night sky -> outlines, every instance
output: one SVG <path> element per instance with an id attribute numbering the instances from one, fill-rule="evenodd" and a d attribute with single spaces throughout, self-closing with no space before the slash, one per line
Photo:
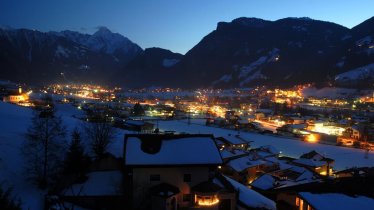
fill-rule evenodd
<path id="1" fill-rule="evenodd" d="M 255 17 L 270 20 L 275 20 L 287 17 L 306 17 L 338 23 L 350 28 L 373 16 L 374 0 L 368 0 L 236 0 L 126 0 L 8 0 L 0 0 L 0 25 L 16 28 L 27 28 L 45 31 L 59 31 L 68 29 L 91 34 L 96 31 L 98 26 L 104 26 L 129 38 L 143 48 L 154 47 L 160 47 L 184 54 L 202 39 L 206 35 L 216 28 L 217 22 L 222 21 L 228 22 L 239 17 Z"/>

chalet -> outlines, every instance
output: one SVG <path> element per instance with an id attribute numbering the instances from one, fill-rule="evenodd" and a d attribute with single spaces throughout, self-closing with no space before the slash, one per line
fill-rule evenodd
<path id="1" fill-rule="evenodd" d="M 245 149 L 249 148 L 249 141 L 248 141 L 244 139 L 239 135 L 232 135 L 230 134 L 226 136 L 221 136 L 216 138 L 217 141 L 219 142 L 223 142 L 224 146 L 224 147 L 229 148 L 236 149 L 240 149 L 247 150 Z"/>
<path id="2" fill-rule="evenodd" d="M 321 175 L 325 175 L 328 176 L 332 174 L 332 166 L 334 162 L 334 160 L 330 158 L 325 157 L 314 150 L 312 151 L 304 154 L 300 156 L 300 158 L 293 161 L 292 163 L 299 166 L 305 167 Z"/>
<path id="3" fill-rule="evenodd" d="M 222 158 L 212 135 L 191 135 L 187 134 L 173 135 L 139 134 L 129 134 L 125 136 L 124 153 L 125 175 L 125 189 L 128 196 L 129 204 L 131 209 L 174 209 L 187 207 L 192 208 L 203 207 L 207 209 L 226 209 L 230 210 L 235 208 L 235 193 L 226 190 L 212 182 L 216 170 L 222 163 Z"/>
<path id="4" fill-rule="evenodd" d="M 256 179 L 250 184 L 253 188 L 264 191 L 268 190 L 284 188 L 316 182 L 321 180 L 317 179 L 317 178 L 315 173 L 303 167 L 295 166 L 283 169 L 269 173 L 264 174 Z"/>
<path id="5" fill-rule="evenodd" d="M 224 166 L 222 168 L 222 173 L 228 174 L 241 183 L 246 184 L 250 183 L 261 175 L 265 173 L 272 172 L 279 169 L 279 164 L 277 159 L 279 151 L 274 148 L 270 146 L 265 146 L 250 150 L 247 154 L 226 159 Z"/>

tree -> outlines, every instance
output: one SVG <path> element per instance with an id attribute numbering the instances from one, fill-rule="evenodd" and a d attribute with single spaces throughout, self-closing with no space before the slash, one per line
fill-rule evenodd
<path id="1" fill-rule="evenodd" d="M 55 116 L 55 111 L 51 108 L 39 111 L 35 111 L 32 118 L 32 123 L 27 131 L 25 144 L 22 151 L 26 159 L 26 168 L 28 171 L 29 175 L 35 178 L 41 188 L 46 188 L 51 180 L 52 176 L 56 174 L 61 165 L 65 143 L 64 138 L 66 133 L 66 129 L 62 121 L 61 117 Z"/>
<path id="2" fill-rule="evenodd" d="M 9 188 L 5 190 L 0 185 L 0 208 L 6 210 L 21 210 L 20 201 L 14 201 L 14 200 L 11 195 L 12 190 Z"/>
<path id="3" fill-rule="evenodd" d="M 87 172 L 90 162 L 90 158 L 85 154 L 83 144 L 82 146 L 81 139 L 81 135 L 78 129 L 76 128 L 75 128 L 71 135 L 72 140 L 71 141 L 69 145 L 69 147 L 64 163 L 64 170 L 66 174 L 69 174 L 74 176 L 75 177 L 79 178 L 83 176 Z"/>
<path id="4" fill-rule="evenodd" d="M 112 141 L 115 135 L 115 129 L 111 124 L 110 119 L 109 121 L 108 117 L 104 117 L 100 120 L 98 120 L 88 123 L 84 124 L 83 127 L 87 136 L 90 141 L 91 145 L 91 147 L 97 158 L 101 158 L 107 152 L 107 148 L 108 146 Z"/>
<path id="5" fill-rule="evenodd" d="M 142 116 L 146 113 L 145 112 L 142 106 L 138 103 L 136 103 L 133 108 L 132 110 L 132 114 L 135 116 Z"/>

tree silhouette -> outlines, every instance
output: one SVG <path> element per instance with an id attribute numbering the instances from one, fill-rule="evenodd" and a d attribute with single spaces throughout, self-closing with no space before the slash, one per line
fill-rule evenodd
<path id="1" fill-rule="evenodd" d="M 132 114 L 135 116 L 142 116 L 146 113 L 145 112 L 142 106 L 138 103 L 136 103 L 133 108 L 132 110 Z"/>
<path id="2" fill-rule="evenodd" d="M 50 108 L 39 111 L 35 111 L 32 118 L 32 122 L 26 133 L 26 140 L 21 152 L 24 154 L 26 161 L 26 168 L 29 175 L 33 178 L 35 178 L 41 188 L 46 188 L 51 180 L 51 176 L 55 175 L 61 166 L 64 148 L 66 145 L 65 139 L 66 129 L 62 121 L 61 117 L 55 116 L 55 111 L 51 108 Z"/>

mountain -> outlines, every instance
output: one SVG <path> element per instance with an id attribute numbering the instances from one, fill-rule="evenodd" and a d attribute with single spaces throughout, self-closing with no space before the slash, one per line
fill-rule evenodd
<path id="1" fill-rule="evenodd" d="M 105 27 L 100 27 L 97 32 L 91 35 L 72 31 L 51 32 L 45 33 L 32 30 L 4 28 L 0 29 L 0 79 L 8 79 L 16 81 L 37 83 L 63 81 L 97 82 L 107 84 L 115 84 L 128 87 L 169 86 L 189 88 L 208 87 L 224 88 L 229 87 L 250 87 L 256 85 L 264 85 L 280 87 L 286 87 L 304 83 L 314 83 L 320 86 L 332 85 L 348 87 L 373 88 L 374 78 L 371 73 L 374 62 L 374 17 L 350 29 L 334 23 L 306 18 L 286 18 L 274 21 L 242 17 L 229 22 L 219 22 L 215 30 L 208 34 L 196 45 L 184 55 L 177 54 L 165 49 L 155 48 L 142 49 L 127 38 L 117 33 L 113 33 Z"/>
<path id="2" fill-rule="evenodd" d="M 158 86 L 164 85 L 166 81 L 170 81 L 173 77 L 170 76 L 173 75 L 172 68 L 182 59 L 183 55 L 159 48 L 147 48 L 127 64 L 124 71 L 119 72 L 113 79 L 114 81 L 117 80 L 118 84 L 133 87 Z"/>
<path id="3" fill-rule="evenodd" d="M 175 71 L 187 85 L 198 86 L 237 87 L 243 87 L 261 84 L 271 85 L 286 86 L 302 83 L 315 82 L 325 82 L 344 70 L 336 67 L 337 60 L 342 57 L 341 53 L 346 51 L 346 42 L 343 38 L 351 33 L 349 29 L 337 24 L 305 18 L 287 18 L 274 21 L 269 21 L 253 18 L 238 18 L 229 23 L 223 22 L 218 23 L 217 28 L 201 40 L 196 46 L 191 49 L 177 65 Z"/>
<path id="4" fill-rule="evenodd" d="M 72 41 L 80 44 L 86 47 L 92 51 L 98 53 L 104 53 L 110 55 L 112 55 L 114 59 L 118 62 L 125 64 L 134 58 L 138 54 L 143 50 L 136 44 L 131 41 L 127 38 L 117 33 L 113 33 L 105 27 L 99 27 L 98 31 L 92 35 L 84 34 L 68 30 L 57 33 L 55 32 L 51 32 L 57 35 L 62 36 Z"/>
<path id="5" fill-rule="evenodd" d="M 109 31 L 108 29 L 100 28 L 95 34 L 91 35 L 69 31 L 44 33 L 35 30 L 21 29 L 0 29 L 0 78 L 9 79 L 15 81 L 42 84 L 53 82 L 91 82 L 108 83 L 112 75 L 118 71 L 138 54 L 143 51 L 140 47 L 121 35 Z"/>

